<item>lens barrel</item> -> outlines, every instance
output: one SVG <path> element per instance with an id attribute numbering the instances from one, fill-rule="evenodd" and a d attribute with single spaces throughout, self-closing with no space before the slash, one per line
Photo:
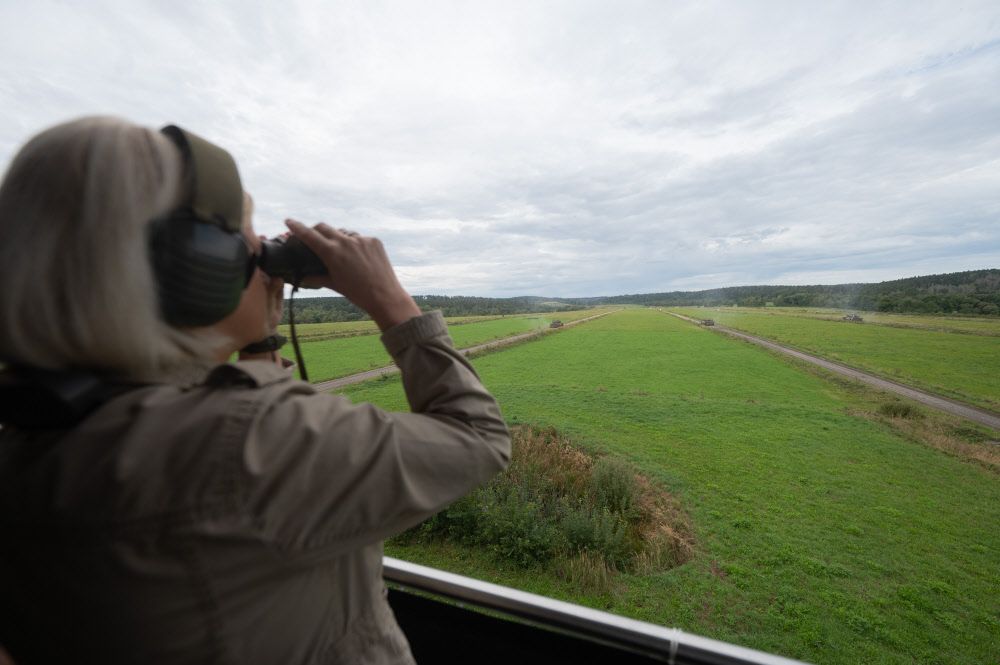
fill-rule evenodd
<path id="1" fill-rule="evenodd" d="M 327 269 L 319 257 L 297 238 L 292 236 L 263 240 L 259 267 L 268 275 L 281 278 L 287 283 L 296 284 L 306 277 L 327 274 Z"/>

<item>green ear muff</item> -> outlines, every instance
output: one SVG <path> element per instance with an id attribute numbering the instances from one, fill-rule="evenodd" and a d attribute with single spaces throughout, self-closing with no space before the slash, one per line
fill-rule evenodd
<path id="1" fill-rule="evenodd" d="M 243 189 L 235 162 L 228 152 L 196 135 L 172 125 L 161 130 L 182 152 L 186 198 L 179 207 L 168 214 L 151 221 L 149 234 L 151 259 L 156 277 L 161 311 L 165 320 L 175 327 L 195 327 L 215 324 L 236 309 L 247 282 L 246 278 L 250 256 L 246 241 L 241 231 L 243 215 Z"/>

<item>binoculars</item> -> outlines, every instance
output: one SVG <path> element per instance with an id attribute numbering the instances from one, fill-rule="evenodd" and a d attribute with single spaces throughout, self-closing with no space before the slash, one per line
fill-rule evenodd
<path id="1" fill-rule="evenodd" d="M 292 235 L 263 241 L 261 253 L 258 262 L 259 267 L 268 275 L 281 278 L 287 283 L 298 286 L 303 279 L 310 276 L 326 275 L 327 270 L 320 258 L 314 253 L 300 240 Z"/>

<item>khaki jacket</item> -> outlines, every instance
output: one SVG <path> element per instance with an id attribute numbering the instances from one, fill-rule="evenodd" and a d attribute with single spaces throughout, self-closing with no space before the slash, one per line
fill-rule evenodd
<path id="1" fill-rule="evenodd" d="M 0 429 L 0 640 L 18 663 L 411 663 L 413 657 L 387 603 L 381 573 L 382 540 L 422 521 L 497 473 L 508 463 L 511 442 L 497 405 L 463 357 L 453 347 L 441 315 L 432 312 L 387 331 L 381 340 L 400 368 L 412 413 L 393 413 L 317 391 L 271 363 L 253 362 L 216 366 L 195 385 L 161 384 L 139 388 L 113 399 L 70 431 L 34 433 Z"/>

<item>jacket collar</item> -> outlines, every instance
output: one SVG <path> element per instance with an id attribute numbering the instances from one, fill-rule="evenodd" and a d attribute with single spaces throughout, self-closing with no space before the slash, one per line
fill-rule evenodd
<path id="1" fill-rule="evenodd" d="M 215 366 L 209 373 L 203 382 L 207 385 L 246 385 L 254 387 L 260 387 L 272 384 L 292 380 L 292 373 L 289 367 L 283 367 L 269 361 L 255 360 L 249 360 Z"/>

